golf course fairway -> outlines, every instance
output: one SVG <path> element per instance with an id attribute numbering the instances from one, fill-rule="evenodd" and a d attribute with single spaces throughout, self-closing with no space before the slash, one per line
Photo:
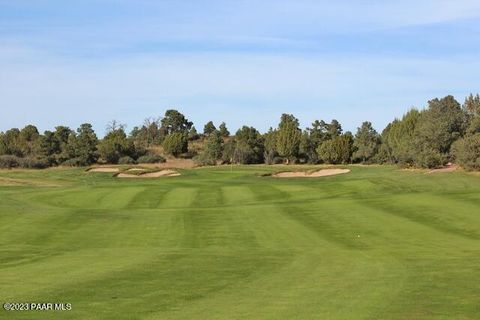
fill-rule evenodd
<path id="1" fill-rule="evenodd" d="M 404 171 L 388 166 L 346 166 L 352 172 L 336 176 L 282 179 L 263 174 L 307 167 L 227 166 L 220 167 L 180 170 L 181 176 L 152 179 L 118 179 L 111 173 L 89 173 L 84 169 L 0 170 L 0 303 L 70 303 L 70 311 L 0 311 L 0 319 L 298 319 L 479 319 L 480 312 L 480 177 L 462 172 L 430 174 L 420 171 Z"/>

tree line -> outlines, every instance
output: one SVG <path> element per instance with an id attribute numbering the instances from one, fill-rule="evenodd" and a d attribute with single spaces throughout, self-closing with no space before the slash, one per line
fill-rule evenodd
<path id="1" fill-rule="evenodd" d="M 73 166 L 86 166 L 96 163 L 124 164 L 164 162 L 165 158 L 158 153 L 175 157 L 191 158 L 200 165 L 212 165 L 229 163 L 242 164 L 278 164 L 282 163 L 335 164 L 363 163 L 394 164 L 406 167 L 436 168 L 454 161 L 468 170 L 480 170 L 480 95 L 468 96 L 462 106 L 453 96 L 430 100 L 424 110 L 412 109 L 401 118 L 393 121 L 379 134 L 369 121 L 364 121 L 354 134 L 348 131 L 344 132 L 340 123 L 336 120 L 329 121 L 315 120 L 310 127 L 301 130 L 298 118 L 290 114 L 282 114 L 277 128 L 271 128 L 263 134 L 253 127 L 243 126 L 232 135 L 224 122 L 217 127 L 211 120 L 205 125 L 202 133 L 198 133 L 193 123 L 177 110 L 167 110 L 162 118 L 147 118 L 142 125 L 134 127 L 127 135 L 125 126 L 114 121 L 108 124 L 106 135 L 100 140 L 89 123 L 83 124 L 75 130 L 65 126 L 58 126 L 52 131 L 45 131 L 42 135 L 34 125 L 28 125 L 22 129 L 14 128 L 0 133 L 0 167 L 16 167 L 41 168 L 60 165 Z"/>

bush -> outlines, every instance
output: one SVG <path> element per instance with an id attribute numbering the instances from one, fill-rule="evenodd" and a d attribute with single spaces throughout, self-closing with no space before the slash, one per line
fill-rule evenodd
<path id="1" fill-rule="evenodd" d="M 193 158 L 193 160 L 197 165 L 204 166 L 215 166 L 216 164 L 216 159 L 215 159 L 211 157 L 207 154 L 205 153 L 203 153 Z"/>
<path id="2" fill-rule="evenodd" d="M 135 164 L 135 160 L 128 156 L 124 156 L 119 159 L 118 164 L 124 164 L 122 165 L 129 164 Z"/>
<path id="3" fill-rule="evenodd" d="M 0 157 L 0 168 L 14 168 L 18 167 L 22 168 L 43 169 L 49 167 L 49 163 L 46 159 L 28 158 L 21 158 L 16 156 L 10 155 L 4 155 Z"/>
<path id="4" fill-rule="evenodd" d="M 3 155 L 1 156 L 0 157 L 0 168 L 9 168 L 7 169 L 18 167 L 20 158 L 17 157 L 12 155 Z"/>
<path id="5" fill-rule="evenodd" d="M 421 167 L 424 168 L 438 168 L 443 166 L 447 161 L 446 156 L 437 151 L 432 149 L 426 149 L 428 150 L 424 150 L 417 154 L 416 159 L 416 165 Z"/>
<path id="6" fill-rule="evenodd" d="M 194 158 L 195 162 L 200 165 L 216 165 L 217 161 L 221 158 L 223 149 L 223 138 L 221 137 L 219 132 L 215 130 L 215 131 L 211 132 L 205 145 L 203 152 L 198 156 Z"/>
<path id="7" fill-rule="evenodd" d="M 176 157 L 180 156 L 179 155 L 188 151 L 188 140 L 186 134 L 185 134 L 181 132 L 176 132 L 171 134 L 170 134 L 165 138 L 163 143 L 163 147 L 166 153 L 170 154 Z"/>
<path id="8" fill-rule="evenodd" d="M 60 164 L 63 166 L 77 167 L 86 165 L 85 163 L 84 165 L 82 158 L 78 157 L 76 158 L 72 158 L 65 161 Z"/>
<path id="9" fill-rule="evenodd" d="M 264 160 L 265 164 L 270 165 L 274 164 L 275 158 L 277 157 L 277 153 L 273 150 L 267 151 L 265 149 L 264 154 Z"/>
<path id="10" fill-rule="evenodd" d="M 19 166 L 23 168 L 38 169 L 43 169 L 48 167 L 49 165 L 48 161 L 45 159 L 41 159 L 33 158 L 27 157 L 29 158 L 20 158 L 19 161 Z"/>
<path id="11" fill-rule="evenodd" d="M 324 163 L 331 164 L 344 164 L 350 162 L 351 157 L 352 153 L 352 145 L 353 139 L 349 136 L 345 134 L 341 136 L 336 137 L 331 140 L 326 141 L 320 145 L 317 149 L 317 153 Z"/>
<path id="12" fill-rule="evenodd" d="M 166 161 L 166 159 L 159 155 L 153 154 L 148 154 L 150 155 L 145 155 L 140 157 L 137 159 L 137 163 L 165 163 Z"/>
<path id="13" fill-rule="evenodd" d="M 470 135 L 462 139 L 455 142 L 452 147 L 454 156 L 455 156 L 457 163 L 463 167 L 467 170 L 480 170 L 480 134 L 473 134 L 475 135 Z"/>
<path id="14" fill-rule="evenodd" d="M 233 161 L 234 163 L 245 164 L 252 164 L 256 162 L 256 154 L 254 151 L 246 142 L 240 141 L 240 142 L 236 144 L 233 154 Z"/>

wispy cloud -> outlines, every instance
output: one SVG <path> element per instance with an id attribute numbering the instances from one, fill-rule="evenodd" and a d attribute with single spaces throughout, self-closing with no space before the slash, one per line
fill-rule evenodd
<path id="1" fill-rule="evenodd" d="M 316 118 L 339 118 L 348 129 L 353 129 L 365 118 L 372 119 L 379 128 L 414 104 L 421 107 L 430 97 L 455 93 L 460 97 L 472 91 L 480 91 L 478 55 L 480 51 L 480 2 L 468 0 L 345 1 L 252 1 L 133 1 L 91 0 L 68 2 L 56 0 L 18 1 L 0 1 L 0 105 L 8 107 L 9 113 L 0 118 L 0 130 L 33 122 L 45 129 L 59 123 L 67 123 L 74 126 L 84 121 L 92 121 L 101 132 L 108 119 L 116 118 L 133 126 L 147 116 L 161 114 L 168 107 L 179 107 L 200 124 L 209 120 L 225 120 L 235 127 L 247 122 L 262 129 L 275 125 L 280 112 L 292 112 L 301 118 L 303 125 Z"/>

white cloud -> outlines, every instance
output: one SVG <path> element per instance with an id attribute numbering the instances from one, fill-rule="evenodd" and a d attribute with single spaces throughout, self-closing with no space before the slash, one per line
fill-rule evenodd
<path id="1" fill-rule="evenodd" d="M 53 58 L 39 60 L 33 55 L 28 63 L 24 57 L 21 64 L 0 63 L 0 105 L 15 108 L 0 119 L 0 129 L 23 125 L 29 122 L 41 123 L 44 130 L 59 123 L 68 123 L 74 126 L 86 121 L 92 121 L 101 132 L 104 124 L 111 119 L 116 118 L 132 126 L 141 122 L 144 117 L 162 114 L 167 107 L 180 107 L 200 125 L 210 119 L 228 121 L 234 128 L 248 122 L 262 129 L 275 124 L 281 112 L 290 112 L 296 114 L 304 121 L 304 125 L 315 118 L 337 118 L 352 130 L 362 119 L 370 118 L 379 126 L 400 115 L 413 104 L 420 106 L 435 95 L 457 94 L 464 95 L 473 89 L 480 63 L 475 61 L 454 62 L 444 60 L 408 59 L 360 56 L 354 58 L 336 57 L 311 57 L 271 55 L 233 54 L 210 54 L 161 55 L 148 55 L 117 59 L 81 61 Z M 0 61 L 8 61 L 4 55 Z"/>

